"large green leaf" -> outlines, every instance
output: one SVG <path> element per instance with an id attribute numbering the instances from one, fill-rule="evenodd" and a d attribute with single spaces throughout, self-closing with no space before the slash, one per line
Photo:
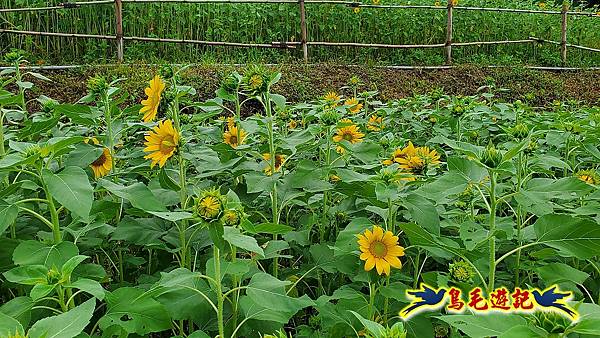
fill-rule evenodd
<path id="1" fill-rule="evenodd" d="M 55 199 L 74 214 L 84 219 L 87 219 L 91 210 L 94 197 L 93 194 L 93 189 L 84 170 L 78 167 L 68 167 L 59 173 L 55 174 L 48 170 L 44 170 L 42 173 L 43 178 L 47 185 L 50 192 Z"/>
<path id="2" fill-rule="evenodd" d="M 24 296 L 20 296 L 12 299 L 5 303 L 0 306 L 0 313 L 3 313 L 13 318 L 18 320 L 24 327 L 28 327 L 30 322 L 31 316 L 31 311 L 34 304 L 33 300 L 29 297 Z"/>
<path id="3" fill-rule="evenodd" d="M 515 326 L 526 325 L 527 323 L 526 319 L 522 316 L 510 314 L 503 314 L 501 315 L 478 316 L 470 315 L 458 315 L 438 316 L 439 319 L 460 330 L 471 338 L 483 338 L 497 336 L 501 335 Z"/>
<path id="4" fill-rule="evenodd" d="M 223 238 L 232 245 L 239 248 L 252 252 L 257 253 L 260 257 L 264 257 L 264 252 L 262 248 L 258 244 L 255 238 L 245 235 L 241 234 L 240 230 L 236 228 L 232 227 L 224 227 L 224 231 Z"/>
<path id="5" fill-rule="evenodd" d="M 65 313 L 55 316 L 45 318 L 35 323 L 29 331 L 29 338 L 72 338 L 79 335 L 89 323 L 95 309 L 96 299 L 92 298 L 84 303 L 72 309 Z"/>
<path id="6" fill-rule="evenodd" d="M 147 335 L 152 332 L 159 332 L 171 328 L 171 320 L 169 314 L 163 305 L 158 302 L 145 293 L 142 289 L 130 287 L 124 287 L 111 292 L 107 293 L 105 299 L 107 303 L 107 312 L 99 321 L 99 325 L 102 330 L 112 326 L 119 326 L 129 334 Z"/>
<path id="7" fill-rule="evenodd" d="M 414 221 L 415 222 L 426 229 L 431 233 L 435 235 L 440 235 L 440 222 L 438 213 L 433 203 L 421 196 L 415 194 L 411 194 L 402 200 L 402 201 L 409 211 Z"/>
<path id="8" fill-rule="evenodd" d="M 293 298 L 287 295 L 284 288 L 292 282 L 288 281 L 281 281 L 271 275 L 264 273 L 256 273 L 251 279 L 246 291 L 248 296 L 255 302 L 269 309 L 279 311 L 294 313 L 315 303 L 305 295 L 299 298 Z"/>
<path id="9" fill-rule="evenodd" d="M 553 215 L 546 215 L 538 219 L 533 226 L 537 237 L 537 242 L 557 249 L 564 255 L 576 257 L 580 259 L 586 259 L 595 256 L 600 255 L 600 225 L 593 221 L 588 219 L 578 218 L 566 215 Z"/>
<path id="10" fill-rule="evenodd" d="M 14 318 L 4 313 L 0 312 L 0 337 L 11 337 L 17 333 L 24 334 L 24 329 L 20 322 Z"/>
<path id="11" fill-rule="evenodd" d="M 152 211 L 163 212 L 167 211 L 166 207 L 162 204 L 150 190 L 142 183 L 136 183 L 129 186 L 125 186 L 114 183 L 104 179 L 98 180 L 98 184 L 117 196 L 127 200 L 135 207 L 145 211 Z"/>
<path id="12" fill-rule="evenodd" d="M 0 201 L 0 235 L 15 221 L 18 214 L 18 207 L 15 205 L 9 204 L 1 199 Z"/>
<path id="13" fill-rule="evenodd" d="M 50 245 L 33 240 L 29 240 L 20 243 L 14 251 L 12 256 L 13 260 L 16 265 L 44 265 L 47 267 L 51 268 L 55 266 L 60 267 L 72 257 L 77 255 L 79 251 L 76 245 L 71 242 L 64 241 L 58 244 Z"/>

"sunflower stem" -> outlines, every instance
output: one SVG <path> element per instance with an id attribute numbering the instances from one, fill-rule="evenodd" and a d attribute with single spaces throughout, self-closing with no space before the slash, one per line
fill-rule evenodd
<path id="1" fill-rule="evenodd" d="M 496 210 L 497 206 L 496 193 L 496 188 L 497 174 L 493 170 L 489 170 L 490 180 L 490 205 L 489 228 L 489 256 L 489 265 L 490 263 L 489 269 L 488 290 L 488 294 L 494 290 L 495 274 L 496 267 L 495 252 L 495 241 L 496 219 Z"/>
<path id="2" fill-rule="evenodd" d="M 276 153 L 274 139 L 274 117 L 272 111 L 272 107 L 270 93 L 270 84 L 264 96 L 264 104 L 267 116 L 267 128 L 269 147 L 270 159 L 269 163 L 271 176 L 276 174 Z M 273 224 L 279 224 L 278 198 L 277 189 L 277 180 L 274 180 L 271 193 L 272 215 Z M 274 277 L 278 278 L 278 257 L 273 258 L 273 273 Z M 277 234 L 273 235 L 274 240 L 277 240 Z"/>
<path id="3" fill-rule="evenodd" d="M 217 299 L 217 316 L 219 335 L 220 338 L 225 338 L 224 329 L 223 307 L 224 303 L 224 299 L 222 291 L 221 282 L 220 254 L 218 246 L 214 245 L 213 248 L 213 255 L 215 275 L 215 283 Z"/>

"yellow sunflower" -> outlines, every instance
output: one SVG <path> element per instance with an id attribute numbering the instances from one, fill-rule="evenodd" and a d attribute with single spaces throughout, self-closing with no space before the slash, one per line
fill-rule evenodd
<path id="1" fill-rule="evenodd" d="M 398 245 L 398 237 L 393 235 L 392 231 L 384 231 L 380 226 L 374 226 L 372 232 L 368 229 L 362 234 L 358 234 L 358 242 L 361 252 L 360 259 L 365 261 L 365 271 L 371 271 L 375 266 L 379 275 L 385 274 L 389 276 L 391 267 L 400 269 L 403 265 L 398 257 L 404 256 L 404 248 Z"/>
<path id="2" fill-rule="evenodd" d="M 380 131 L 384 129 L 383 117 L 378 116 L 376 115 L 372 115 L 369 119 L 369 120 L 367 124 L 367 129 L 373 131 Z"/>
<path id="3" fill-rule="evenodd" d="M 297 121 L 293 119 L 289 121 L 288 125 L 288 129 L 296 129 L 297 127 Z"/>
<path id="4" fill-rule="evenodd" d="M 275 157 L 275 161 L 274 166 L 275 168 L 275 172 L 279 172 L 285 161 L 285 155 L 281 154 L 276 154 Z M 272 174 L 270 163 L 271 158 L 271 154 L 269 153 L 265 153 L 262 155 L 263 159 L 269 164 L 264 168 L 263 172 L 264 171 L 266 175 L 271 176 Z"/>
<path id="5" fill-rule="evenodd" d="M 394 163 L 400 163 L 398 159 L 406 159 L 412 156 L 416 156 L 416 149 L 412 143 L 413 142 L 409 141 L 408 145 L 405 147 L 401 149 L 397 149 L 395 150 L 390 158 L 383 161 L 382 163 L 385 165 L 391 165 Z"/>
<path id="6" fill-rule="evenodd" d="M 351 114 L 355 114 L 359 112 L 363 107 L 363 104 L 359 103 L 358 99 L 356 98 L 353 98 L 346 100 L 344 103 L 345 106 L 348 106 L 348 110 L 349 110 Z"/>
<path id="7" fill-rule="evenodd" d="M 93 143 L 94 145 L 98 145 L 100 144 L 99 140 L 95 137 L 87 137 L 84 139 L 84 143 L 87 144 Z"/>
<path id="8" fill-rule="evenodd" d="M 399 157 L 395 159 L 395 162 L 400 164 L 400 168 L 414 172 L 422 172 L 427 166 L 432 165 L 436 165 L 440 164 L 440 156 L 435 149 L 431 149 L 428 147 L 420 147 L 414 148 L 404 157 Z"/>
<path id="9" fill-rule="evenodd" d="M 212 196 L 207 196 L 199 201 L 198 208 L 199 213 L 205 218 L 212 219 L 216 218 L 220 213 L 221 207 L 221 203 L 216 197 Z"/>
<path id="10" fill-rule="evenodd" d="M 578 172 L 576 176 L 582 181 L 592 185 L 599 185 L 600 183 L 600 176 L 595 170 L 591 169 L 589 170 L 582 170 Z"/>
<path id="11" fill-rule="evenodd" d="M 324 99 L 328 104 L 331 108 L 333 108 L 337 107 L 338 104 L 341 99 L 341 98 L 336 92 L 330 91 L 332 92 L 328 92 L 324 97 Z"/>
<path id="12" fill-rule="evenodd" d="M 95 179 L 106 176 L 111 170 L 113 165 L 112 156 L 108 148 L 104 148 L 102 153 L 100 157 L 90 164 L 90 166 L 94 173 Z"/>
<path id="13" fill-rule="evenodd" d="M 238 127 L 230 124 L 228 128 L 223 135 L 223 142 L 229 145 L 233 148 L 237 148 L 239 145 L 243 144 L 247 135 L 244 129 Z"/>
<path id="14" fill-rule="evenodd" d="M 361 132 L 358 126 L 354 124 L 348 119 L 345 119 L 340 122 L 347 125 L 338 128 L 335 135 L 333 137 L 333 141 L 338 143 L 344 140 L 354 144 L 362 142 L 363 138 L 365 134 Z"/>
<path id="15" fill-rule="evenodd" d="M 440 160 L 440 156 L 435 149 L 429 149 L 431 148 L 424 146 L 426 147 L 419 147 L 416 152 L 417 152 L 417 156 L 418 156 L 428 165 L 436 165 L 441 163 Z"/>
<path id="16" fill-rule="evenodd" d="M 149 122 L 154 120 L 158 112 L 159 104 L 160 106 L 161 95 L 164 90 L 166 86 L 164 82 L 160 78 L 157 74 L 150 82 L 150 86 L 145 89 L 145 94 L 149 97 L 141 102 L 143 106 L 140 110 L 140 113 L 144 114 L 143 119 L 144 122 Z"/>
<path id="17" fill-rule="evenodd" d="M 355 7 L 353 10 L 355 14 L 359 14 L 361 10 L 359 7 Z"/>
<path id="18" fill-rule="evenodd" d="M 165 165 L 166 161 L 174 154 L 179 144 L 180 138 L 179 132 L 173 127 L 171 120 L 166 120 L 164 121 L 160 121 L 158 125 L 150 132 L 145 136 L 146 142 L 145 143 L 146 147 L 143 152 L 150 153 L 144 157 L 152 160 L 151 167 L 152 168 L 158 163 L 161 168 Z"/>

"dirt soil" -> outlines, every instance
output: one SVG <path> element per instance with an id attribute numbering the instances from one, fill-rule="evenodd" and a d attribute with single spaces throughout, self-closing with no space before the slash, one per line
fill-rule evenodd
<path id="1" fill-rule="evenodd" d="M 368 66 L 344 66 L 324 64 L 314 65 L 286 65 L 271 66 L 284 74 L 280 82 L 273 90 L 283 95 L 291 102 L 311 101 L 329 91 L 339 91 L 353 75 L 357 75 L 365 84 L 360 90 L 379 90 L 381 100 L 397 99 L 417 94 L 424 94 L 440 88 L 446 93 L 453 95 L 473 95 L 484 86 L 494 84 L 497 94 L 503 99 L 510 101 L 523 98 L 526 94 L 538 106 L 550 105 L 554 100 L 575 100 L 587 105 L 600 105 L 600 71 L 565 71 L 561 72 L 534 70 L 519 68 L 485 68 L 473 66 L 462 66 L 457 68 L 438 70 L 411 70 L 393 69 Z M 126 99 L 127 103 L 139 102 L 143 94 L 143 89 L 156 71 L 156 67 L 123 65 L 125 66 L 51 71 L 42 71 L 42 73 L 52 79 L 52 83 L 35 80 L 36 88 L 29 96 L 34 97 L 43 94 L 64 103 L 73 103 L 86 94 L 86 80 L 95 75 L 101 75 L 109 80 L 124 79 L 119 85 L 128 95 Z M 200 101 L 213 98 L 222 78 L 232 70 L 244 71 L 241 67 L 217 65 L 192 66 L 183 72 L 182 79 L 185 84 L 191 85 L 197 90 Z"/>

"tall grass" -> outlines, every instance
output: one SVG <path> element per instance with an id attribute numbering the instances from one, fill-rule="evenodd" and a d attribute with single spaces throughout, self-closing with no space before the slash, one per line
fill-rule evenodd
<path id="1" fill-rule="evenodd" d="M 275 41 L 300 41 L 300 18 L 298 6 L 294 4 L 141 4 L 126 3 L 124 7 L 124 31 L 126 36 L 142 36 L 220 41 L 268 43 Z M 363 8 L 357 14 L 350 8 L 339 5 L 306 5 L 309 41 L 355 42 L 401 44 L 444 43 L 446 15 L 445 10 L 387 9 Z M 560 40 L 560 15 L 457 11 L 455 15 L 454 41 L 518 40 L 533 36 L 556 41 Z M 130 60 L 153 62 L 157 61 L 188 62 L 276 62 L 301 57 L 301 51 L 229 48 L 127 41 L 124 56 Z M 114 7 L 109 5 L 45 12 L 13 13 L 0 15 L 0 27 L 15 29 L 114 35 Z M 14 48 L 26 49 L 37 62 L 101 63 L 114 61 L 116 53 L 112 42 L 49 37 L 30 37 L 0 34 L 0 49 L 4 51 Z M 394 50 L 362 49 L 346 47 L 310 47 L 310 61 L 376 62 L 386 64 L 410 64 L 423 65 L 440 64 L 444 62 L 443 50 Z M 550 45 L 536 46 L 526 45 L 463 47 L 454 49 L 455 62 L 473 62 L 487 64 L 515 64 L 560 65 L 559 47 Z M 600 17 L 571 17 L 569 19 L 568 42 L 600 49 Z M 539 9 L 539 4 L 514 0 L 509 1 L 463 0 L 460 5 L 471 6 Z M 569 64 L 581 66 L 600 65 L 600 54 L 571 48 L 569 52 Z M 40 1 L 32 0 L 0 0 L 1 8 L 44 6 L 58 3 L 63 0 Z M 383 0 L 383 4 L 434 4 L 423 0 L 415 1 Z M 547 2 L 544 8 L 559 10 L 559 7 Z"/>

